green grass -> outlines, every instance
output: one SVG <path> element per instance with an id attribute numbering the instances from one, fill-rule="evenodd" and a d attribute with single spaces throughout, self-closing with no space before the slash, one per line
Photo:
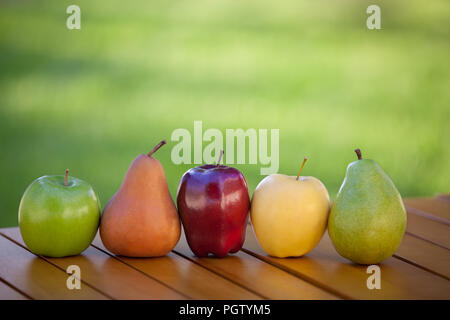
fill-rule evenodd
<path id="1" fill-rule="evenodd" d="M 360 146 L 364 156 L 378 161 L 396 184 L 403 196 L 423 196 L 450 191 L 450 63 L 450 31 L 449 26 L 450 4 L 447 0 L 423 1 L 377 1 L 382 11 L 382 30 L 370 31 L 365 27 L 366 7 L 374 1 L 269 1 L 115 1 L 76 1 L 82 12 L 82 30 L 70 31 L 65 28 L 65 9 L 72 1 L 8 1 L 0 3 L 0 164 L 2 171 L 0 182 L 0 227 L 17 225 L 17 210 L 21 196 L 30 182 L 44 174 L 61 174 L 69 167 L 73 175 L 88 181 L 93 185 L 104 205 L 118 188 L 130 163 L 137 154 L 146 152 L 164 137 L 168 139 L 175 128 L 188 128 L 192 133 L 194 120 L 203 120 L 203 128 L 280 128 L 280 172 L 295 175 L 304 155 L 310 157 L 303 174 L 316 176 L 324 182 L 333 199 L 342 181 L 347 164 L 355 159 L 353 149 Z M 173 142 L 157 154 L 164 166 L 171 191 L 174 195 L 179 179 L 190 165 L 175 165 L 169 160 Z M 243 171 L 252 190 L 262 178 L 257 165 L 236 166 Z"/>

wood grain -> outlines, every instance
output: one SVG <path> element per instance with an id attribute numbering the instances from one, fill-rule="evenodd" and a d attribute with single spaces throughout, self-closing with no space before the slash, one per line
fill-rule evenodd
<path id="1" fill-rule="evenodd" d="M 133 269 L 90 245 L 81 255 L 63 258 L 44 258 L 64 270 L 71 265 L 76 265 L 80 267 L 82 279 L 108 296 L 114 299 L 186 299 L 186 296 L 181 294 L 153 279 Z M 1 229 L 2 233 L 25 247 L 18 228 Z"/>
<path id="2" fill-rule="evenodd" d="M 450 202 L 450 194 L 439 194 L 435 197 L 438 199 L 442 201 Z"/>
<path id="3" fill-rule="evenodd" d="M 188 246 L 183 233 L 181 238 L 175 249 L 175 251 L 199 265 L 225 277 L 257 293 L 266 298 L 273 299 L 338 299 L 336 295 L 319 288 L 303 280 L 289 274 L 282 270 L 243 252 L 239 252 L 228 256 L 224 258 L 216 258 L 214 257 L 200 258 L 195 257 Z"/>
<path id="4" fill-rule="evenodd" d="M 132 267 L 165 283 L 190 297 L 197 299 L 260 299 L 261 297 L 230 281 L 209 271 L 174 253 L 169 253 L 167 256 L 153 259 L 138 259 L 123 257 L 115 257 L 115 258 Z M 107 250 L 101 241 L 100 237 L 95 238 L 93 245 L 106 252 Z"/>
<path id="5" fill-rule="evenodd" d="M 243 250 L 225 258 L 197 258 L 191 252 L 183 234 L 175 250 L 165 257 L 144 259 L 117 257 L 107 252 L 98 235 L 93 244 L 82 255 L 57 259 L 39 257 L 28 251 L 25 247 L 18 228 L 0 229 L 0 299 L 184 299 L 188 298 L 201 299 L 337 299 L 450 299 L 450 195 L 443 195 L 433 198 L 404 199 L 408 215 L 407 232 L 396 254 L 381 264 L 381 290 L 368 290 L 366 283 L 370 274 L 366 273 L 367 267 L 354 264 L 340 256 L 335 250 L 327 233 L 313 251 L 301 258 L 278 259 L 265 254 L 258 244 L 251 226 L 247 229 L 247 238 Z M 70 264 L 81 266 L 82 290 L 70 290 L 65 286 L 68 275 L 65 271 Z"/>
<path id="6" fill-rule="evenodd" d="M 450 299 L 450 282 L 438 276 L 396 258 L 390 258 L 380 264 L 381 274 L 381 290 L 369 290 L 366 285 L 369 274 L 366 273 L 367 267 L 354 264 L 338 255 L 333 246 L 327 232 L 325 234 L 318 246 L 311 252 L 304 257 L 283 259 L 271 257 L 265 254 L 257 242 L 252 229 L 248 227 L 245 248 L 257 257 L 281 268 L 303 279 L 307 279 L 322 287 L 327 287 L 351 298 L 358 299 Z"/>
<path id="7" fill-rule="evenodd" d="M 12 288 L 0 279 L 0 300 L 28 300 L 28 298 L 16 290 Z"/>
<path id="8" fill-rule="evenodd" d="M 395 256 L 399 258 L 419 266 L 425 269 L 435 273 L 443 277 L 448 280 L 450 280 L 450 251 L 446 249 L 411 235 L 405 233 L 402 243 L 395 254 Z"/>
<path id="9" fill-rule="evenodd" d="M 409 198 L 404 200 L 405 206 L 407 208 L 408 212 L 426 217 L 427 218 L 440 222 L 449 226 L 450 224 L 450 202 L 444 201 L 437 198 L 432 198 L 428 197 L 426 198 Z"/>
<path id="10" fill-rule="evenodd" d="M 107 299 L 107 297 L 88 286 L 82 283 L 80 290 L 69 290 L 66 285 L 66 281 L 68 276 L 65 272 L 54 266 L 4 237 L 0 235 L 0 277 L 34 299 Z"/>
<path id="11" fill-rule="evenodd" d="M 435 244 L 450 250 L 450 227 L 444 224 L 420 215 L 415 214 L 407 209 L 408 213 L 407 220 L 407 226 L 406 231 L 411 234 L 423 239 L 427 240 Z"/>

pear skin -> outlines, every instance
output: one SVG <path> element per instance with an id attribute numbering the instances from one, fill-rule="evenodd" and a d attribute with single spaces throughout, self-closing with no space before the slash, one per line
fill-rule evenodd
<path id="1" fill-rule="evenodd" d="M 374 160 L 362 159 L 360 150 L 356 149 L 358 160 L 349 164 L 344 181 L 333 204 L 328 221 L 328 231 L 334 246 L 340 255 L 356 263 L 366 265 L 380 263 L 393 255 L 402 241 L 406 226 L 406 213 L 401 196 L 390 178 Z"/>
<path id="2" fill-rule="evenodd" d="M 100 236 L 105 247 L 114 254 L 131 257 L 154 257 L 166 255 L 174 248 L 180 237 L 181 228 L 178 214 L 169 190 L 165 174 L 161 163 L 151 155 L 166 142 L 162 141 L 148 154 L 141 154 L 131 164 L 120 188 L 105 206 L 101 220 L 100 229 Z"/>

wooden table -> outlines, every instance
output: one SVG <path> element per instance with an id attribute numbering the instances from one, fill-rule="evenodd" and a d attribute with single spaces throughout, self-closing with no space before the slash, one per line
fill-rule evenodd
<path id="1" fill-rule="evenodd" d="M 25 248 L 18 228 L 0 229 L 0 299 L 450 299 L 450 196 L 439 196 L 432 198 L 417 198 L 404 200 L 409 215 L 407 229 L 403 242 L 395 255 L 381 264 L 381 289 L 368 290 L 366 283 L 368 278 L 367 267 L 353 264 L 338 255 L 326 233 L 317 247 L 309 254 L 301 258 L 278 259 L 267 256 L 258 245 L 250 225 L 244 248 L 236 254 L 223 258 L 197 258 L 192 255 L 183 235 L 175 249 L 169 255 L 160 258 L 136 259 L 117 257 L 107 252 L 98 236 L 93 243 L 82 255 L 64 258 L 48 258 L 36 256 Z M 78 265 L 81 270 L 81 290 L 69 290 L 66 285 L 68 275 L 65 270 L 71 265 Z"/>

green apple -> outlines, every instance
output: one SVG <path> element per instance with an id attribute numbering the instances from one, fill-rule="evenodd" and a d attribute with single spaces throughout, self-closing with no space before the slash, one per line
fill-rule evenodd
<path id="1" fill-rule="evenodd" d="M 96 234 L 100 220 L 100 204 L 97 196 L 91 186 L 83 180 L 68 176 L 68 169 L 65 175 L 43 176 L 32 182 L 26 190 L 21 200 L 19 208 L 19 225 L 23 239 L 29 250 L 36 254 L 52 257 L 62 257 L 80 254 L 90 245 Z"/>

